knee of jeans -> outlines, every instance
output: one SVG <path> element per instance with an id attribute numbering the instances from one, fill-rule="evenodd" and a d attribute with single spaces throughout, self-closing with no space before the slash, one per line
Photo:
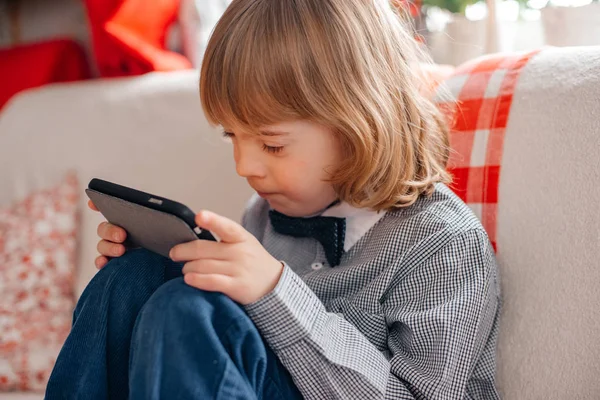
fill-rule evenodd
<path id="1" fill-rule="evenodd" d="M 161 322 L 168 322 L 170 327 L 174 327 L 173 321 L 180 321 L 183 325 L 191 321 L 215 322 L 217 320 L 228 320 L 247 316 L 240 306 L 228 297 L 220 293 L 203 291 L 186 284 L 182 278 L 177 278 L 165 283 L 157 289 L 145 305 L 145 322 L 154 325 Z"/>
<path id="2" fill-rule="evenodd" d="M 128 252 L 121 257 L 113 259 L 102 268 L 93 278 L 86 287 L 78 302 L 73 316 L 77 318 L 83 307 L 94 299 L 106 299 L 124 305 L 143 304 L 150 296 L 164 281 L 165 259 L 160 256 L 145 250 L 137 249 Z"/>
<path id="3" fill-rule="evenodd" d="M 144 249 L 137 249 L 126 252 L 123 256 L 112 259 L 98 272 L 98 276 L 117 282 L 114 283 L 129 285 L 139 285 L 148 280 L 153 282 L 158 281 L 162 282 L 164 278 L 164 257 Z"/>

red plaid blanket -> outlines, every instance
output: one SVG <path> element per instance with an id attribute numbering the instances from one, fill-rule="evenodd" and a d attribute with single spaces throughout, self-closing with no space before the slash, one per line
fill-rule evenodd
<path id="1" fill-rule="evenodd" d="M 442 98 L 442 88 L 438 89 L 437 102 L 449 119 L 451 130 L 450 136 L 451 152 L 448 170 L 454 175 L 451 187 L 459 197 L 469 205 L 481 221 L 489 236 L 493 246 L 497 250 L 496 236 L 498 196 L 505 133 L 515 90 L 519 76 L 523 68 L 538 51 L 523 53 L 495 54 L 476 59 L 459 66 L 443 85 L 452 95 L 451 101 Z"/>

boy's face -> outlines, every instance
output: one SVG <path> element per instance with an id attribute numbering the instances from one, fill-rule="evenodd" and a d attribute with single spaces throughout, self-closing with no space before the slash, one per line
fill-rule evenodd
<path id="1" fill-rule="evenodd" d="M 267 200 L 272 208 L 289 216 L 307 216 L 319 213 L 338 198 L 331 184 L 326 181 L 339 164 L 342 156 L 341 146 L 336 136 L 329 128 L 309 121 L 294 121 L 261 128 L 261 135 L 255 135 L 228 127 L 225 131 L 232 138 L 237 173 L 246 179 L 252 188 L 262 197 Z"/>

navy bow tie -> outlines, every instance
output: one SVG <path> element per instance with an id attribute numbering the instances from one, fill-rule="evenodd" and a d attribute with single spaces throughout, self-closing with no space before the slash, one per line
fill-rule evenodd
<path id="1" fill-rule="evenodd" d="M 344 249 L 346 226 L 345 218 L 328 217 L 293 218 L 280 213 L 274 210 L 270 210 L 269 215 L 271 223 L 275 231 L 281 234 L 296 237 L 310 237 L 315 239 L 321 243 L 325 251 L 328 263 L 333 267 L 339 265 Z"/>

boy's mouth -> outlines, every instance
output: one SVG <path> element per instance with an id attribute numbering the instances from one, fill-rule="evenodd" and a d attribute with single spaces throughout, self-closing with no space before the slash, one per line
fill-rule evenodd
<path id="1" fill-rule="evenodd" d="M 262 198 L 266 198 L 265 199 L 274 195 L 275 193 L 262 192 L 258 191 L 257 190 L 257 194 Z"/>

